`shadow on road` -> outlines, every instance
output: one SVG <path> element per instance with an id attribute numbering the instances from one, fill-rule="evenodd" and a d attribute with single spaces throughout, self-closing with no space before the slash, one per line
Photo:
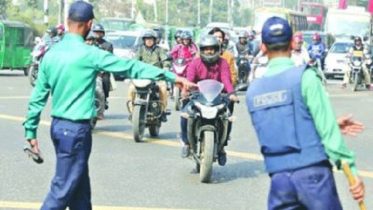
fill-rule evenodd
<path id="1" fill-rule="evenodd" d="M 226 166 L 222 167 L 218 166 L 218 164 L 214 164 L 213 169 L 212 182 L 210 183 L 215 184 L 224 183 L 232 181 L 239 179 L 247 179 L 256 177 L 259 175 L 266 174 L 265 168 L 264 167 L 264 163 L 261 161 L 246 161 L 231 163 L 230 165 L 229 160 L 229 158 Z M 191 173 L 197 174 L 196 169 L 194 169 Z"/>
<path id="2" fill-rule="evenodd" d="M 94 129 L 98 131 L 103 131 L 118 132 L 122 132 L 127 131 L 132 129 L 132 126 L 128 125 L 100 125 L 98 121 L 97 127 Z"/>
<path id="3" fill-rule="evenodd" d="M 128 115 L 126 114 L 117 114 L 113 115 L 105 115 L 105 119 L 111 120 L 112 119 L 128 119 Z"/>

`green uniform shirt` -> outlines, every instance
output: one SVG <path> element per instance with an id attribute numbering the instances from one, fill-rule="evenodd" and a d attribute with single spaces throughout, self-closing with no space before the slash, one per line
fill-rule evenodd
<path id="1" fill-rule="evenodd" d="M 336 118 L 336 116 L 332 107 L 329 99 L 326 94 L 325 90 L 317 73 L 313 68 L 309 68 L 304 73 L 302 77 L 302 94 L 304 101 L 307 106 L 312 117 L 317 131 L 320 136 L 326 152 L 330 159 L 333 160 L 339 167 L 341 161 L 345 161 L 349 163 L 353 174 L 357 176 L 357 172 L 355 164 L 355 154 L 346 147 L 338 124 Z M 281 58 L 276 58 L 269 60 L 268 69 L 264 76 L 270 76 L 275 75 L 295 66 L 294 62 L 290 58 L 285 57 Z"/>
<path id="2" fill-rule="evenodd" d="M 52 117 L 56 117 L 71 120 L 87 120 L 93 118 L 96 114 L 94 103 L 95 95 L 96 77 L 101 70 L 121 74 L 129 78 L 133 78 L 159 80 L 175 81 L 176 75 L 171 72 L 162 70 L 156 67 L 134 60 L 120 58 L 108 52 L 86 44 L 81 36 L 74 34 L 66 34 L 63 40 L 52 47 L 45 55 L 40 63 L 37 82 L 30 99 L 27 118 L 24 124 L 26 139 L 32 139 L 36 138 L 36 132 L 40 118 L 40 114 L 47 101 L 50 92 L 52 96 Z"/>

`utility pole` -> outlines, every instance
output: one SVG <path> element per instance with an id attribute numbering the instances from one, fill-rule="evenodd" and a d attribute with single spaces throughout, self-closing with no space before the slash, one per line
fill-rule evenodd
<path id="1" fill-rule="evenodd" d="M 166 0 L 166 25 L 168 25 L 169 21 L 169 0 Z"/>
<path id="2" fill-rule="evenodd" d="M 48 14 L 48 0 L 44 0 L 44 23 L 47 27 L 49 25 Z"/>
<path id="3" fill-rule="evenodd" d="M 227 10 L 228 8 L 227 14 L 228 12 L 227 17 L 227 22 L 230 23 L 231 16 L 230 5 L 230 0 L 227 0 Z"/>
<path id="4" fill-rule="evenodd" d="M 201 10 L 200 5 L 200 0 L 198 0 L 198 19 L 197 24 L 200 29 L 201 23 L 201 17 L 200 8 Z"/>
<path id="5" fill-rule="evenodd" d="M 154 22 L 157 22 L 158 21 L 157 8 L 157 2 L 156 4 L 157 0 L 154 0 L 154 5 L 153 3 L 154 9 Z"/>
<path id="6" fill-rule="evenodd" d="M 135 16 L 134 18 L 135 14 L 134 16 L 135 9 L 134 4 L 134 0 L 131 0 L 131 19 L 134 20 Z"/>
<path id="7" fill-rule="evenodd" d="M 63 0 L 64 4 L 63 3 L 64 13 L 64 21 L 63 21 L 65 26 L 67 26 L 68 11 L 69 5 L 68 0 Z"/>
<path id="8" fill-rule="evenodd" d="M 210 0 L 210 4 L 209 17 L 209 22 L 212 22 L 212 10 L 213 4 L 213 0 Z"/>

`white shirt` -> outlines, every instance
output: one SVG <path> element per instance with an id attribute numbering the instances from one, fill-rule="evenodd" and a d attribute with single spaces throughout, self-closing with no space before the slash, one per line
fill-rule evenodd
<path id="1" fill-rule="evenodd" d="M 296 66 L 300 66 L 306 64 L 310 61 L 310 57 L 307 51 L 303 46 L 300 52 L 298 52 L 294 50 L 292 52 L 291 58 L 295 64 Z"/>

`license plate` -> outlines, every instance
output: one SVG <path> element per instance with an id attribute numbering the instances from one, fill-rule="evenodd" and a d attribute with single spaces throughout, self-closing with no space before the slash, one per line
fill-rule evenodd
<path id="1" fill-rule="evenodd" d="M 341 72 L 343 70 L 339 69 L 333 69 L 333 72 Z"/>

